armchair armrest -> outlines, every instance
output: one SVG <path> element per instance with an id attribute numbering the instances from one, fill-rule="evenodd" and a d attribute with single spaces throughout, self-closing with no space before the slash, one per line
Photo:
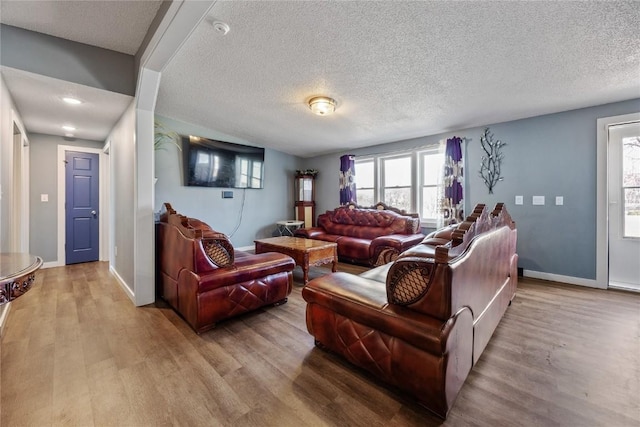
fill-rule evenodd
<path id="1" fill-rule="evenodd" d="M 374 248 L 377 246 L 387 246 L 392 247 L 397 249 L 401 252 L 420 243 L 425 236 L 422 234 L 413 234 L 409 235 L 401 234 L 393 234 L 377 237 L 371 241 L 371 247 Z"/>
<path id="2" fill-rule="evenodd" d="M 321 227 L 311 227 L 307 228 L 302 228 L 294 231 L 294 236 L 298 237 L 302 237 L 310 239 L 312 239 L 319 235 L 326 234 L 326 231 Z"/>
<path id="3" fill-rule="evenodd" d="M 413 234 L 409 235 L 401 234 L 394 234 L 377 237 L 371 241 L 369 251 L 371 259 L 375 260 L 374 266 L 382 265 L 395 260 L 400 253 L 420 243 L 425 236 L 422 234 Z"/>

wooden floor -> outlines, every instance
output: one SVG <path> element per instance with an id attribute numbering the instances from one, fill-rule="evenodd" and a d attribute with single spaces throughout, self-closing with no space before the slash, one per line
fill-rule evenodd
<path id="1" fill-rule="evenodd" d="M 300 285 L 296 285 L 288 303 L 220 323 L 216 329 L 198 336 L 170 309 L 160 305 L 135 308 L 108 271 L 107 263 L 92 263 L 39 271 L 33 290 L 13 303 L 1 347 L 1 426 L 368 426 L 640 426 L 640 294 L 600 290 L 522 279 L 516 297 L 482 356 L 465 383 L 446 423 L 410 400 L 335 356 L 314 347 L 312 338 L 306 331 Z M 338 269 L 356 272 L 362 269 L 340 264 Z M 311 277 L 328 272 L 322 268 L 312 268 Z M 295 278 L 300 284 L 303 273 L 296 267 Z"/>

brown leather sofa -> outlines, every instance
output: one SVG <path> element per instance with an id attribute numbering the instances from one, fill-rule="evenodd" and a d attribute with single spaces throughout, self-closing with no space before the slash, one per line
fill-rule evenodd
<path id="1" fill-rule="evenodd" d="M 307 302 L 306 317 L 308 331 L 314 336 L 317 345 L 342 355 L 350 362 L 370 372 L 384 381 L 410 394 L 421 404 L 442 418 L 446 418 L 468 374 L 480 356 L 515 294 L 517 280 L 516 228 L 504 206 L 499 203 L 491 214 L 483 205 L 478 205 L 465 222 L 435 232 L 425 237 L 422 243 L 402 253 L 395 262 L 373 269 L 358 276 L 340 272 L 313 279 L 301 292 Z"/>
<path id="2" fill-rule="evenodd" d="M 353 205 L 339 207 L 318 216 L 317 227 L 303 228 L 295 231 L 294 236 L 337 243 L 339 260 L 347 262 L 375 266 L 383 265 L 393 260 L 401 253 L 407 249 L 418 244 L 425 236 L 420 231 L 420 221 L 417 215 L 408 214 L 386 206 L 381 203 L 374 207 L 364 208 Z"/>
<path id="3" fill-rule="evenodd" d="M 177 214 L 170 204 L 165 203 L 166 212 L 161 215 L 157 230 L 158 291 L 161 297 L 186 320 L 195 331 L 200 333 L 214 327 L 217 322 L 264 306 L 284 304 L 292 290 L 292 271 L 295 266 L 293 259 L 287 255 L 276 253 L 251 254 L 235 250 L 226 235 L 213 230 L 204 222 Z"/>

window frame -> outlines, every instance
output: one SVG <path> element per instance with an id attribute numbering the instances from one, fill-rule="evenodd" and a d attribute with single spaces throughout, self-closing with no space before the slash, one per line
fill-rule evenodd
<path id="1" fill-rule="evenodd" d="M 442 186 L 442 169 L 438 173 L 438 180 L 436 184 L 432 184 L 424 185 L 424 170 L 425 156 L 434 155 L 442 156 L 442 167 L 444 163 L 444 152 L 443 147 L 439 144 L 433 144 L 408 151 L 406 150 L 377 154 L 358 156 L 355 157 L 356 180 L 356 195 L 359 190 L 369 190 L 373 189 L 374 199 L 374 204 L 384 200 L 384 192 L 386 188 L 407 188 L 405 187 L 384 187 L 384 176 L 385 172 L 384 161 L 396 158 L 411 157 L 411 206 L 408 212 L 416 212 L 420 214 L 421 227 L 430 228 L 437 228 L 438 218 L 427 218 L 422 211 L 423 200 L 423 188 L 429 187 L 430 188 Z M 373 179 L 374 187 L 358 187 L 358 163 L 369 163 L 370 161 L 373 165 Z"/>

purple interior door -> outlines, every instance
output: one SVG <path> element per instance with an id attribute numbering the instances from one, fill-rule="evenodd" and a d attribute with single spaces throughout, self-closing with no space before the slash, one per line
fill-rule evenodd
<path id="1" fill-rule="evenodd" d="M 66 197 L 66 213 L 65 248 L 66 264 L 71 264 L 84 262 L 97 261 L 99 257 L 99 223 L 98 219 L 99 207 L 99 154 L 65 151 L 66 167 L 65 187 Z"/>

